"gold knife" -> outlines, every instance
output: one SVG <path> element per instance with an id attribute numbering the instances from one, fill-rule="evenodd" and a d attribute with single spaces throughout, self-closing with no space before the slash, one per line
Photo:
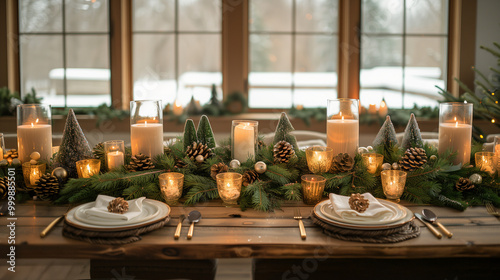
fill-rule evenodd
<path id="1" fill-rule="evenodd" d="M 53 221 L 40 233 L 40 237 L 42 238 L 46 236 L 54 226 L 62 220 L 65 216 L 66 215 L 63 215 L 57 218 Z"/>
<path id="2" fill-rule="evenodd" d="M 179 216 L 178 224 L 174 235 L 174 239 L 176 239 L 176 240 L 180 238 L 181 231 L 182 227 L 182 223 L 185 218 L 185 214 L 184 216 L 183 214 Z"/>
<path id="3" fill-rule="evenodd" d="M 414 213 L 414 216 L 420 220 L 438 239 L 440 239 L 442 238 L 442 234 L 434 228 L 435 227 L 425 221 L 423 217 L 418 213 Z"/>

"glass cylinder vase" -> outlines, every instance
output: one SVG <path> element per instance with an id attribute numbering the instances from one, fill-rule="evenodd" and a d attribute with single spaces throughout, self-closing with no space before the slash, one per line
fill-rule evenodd
<path id="1" fill-rule="evenodd" d="M 17 105 L 17 131 L 18 153 L 19 160 L 22 162 L 29 162 L 31 153 L 36 152 L 40 153 L 40 159 L 44 161 L 49 161 L 52 155 L 52 138 L 51 115 L 51 105 L 33 104 Z"/>
<path id="2" fill-rule="evenodd" d="M 241 189 L 242 183 L 242 175 L 238 173 L 232 172 L 223 172 L 225 173 L 220 173 L 216 175 L 217 186 L 219 195 L 225 204 L 229 206 L 237 204 L 237 201 L 240 196 Z"/>
<path id="3" fill-rule="evenodd" d="M 457 154 L 453 162 L 455 164 L 464 164 L 470 162 L 471 145 L 472 135 L 473 104 L 469 103 L 455 102 L 451 102 L 447 103 L 441 103 L 439 110 L 439 138 L 438 153 L 443 154 L 448 151 L 450 151 Z"/>
<path id="4" fill-rule="evenodd" d="M 246 162 L 249 159 L 255 159 L 257 139 L 258 139 L 258 121 L 242 120 L 232 120 L 231 137 L 231 151 L 232 159 L 236 159 L 242 163 Z"/>
<path id="5" fill-rule="evenodd" d="M 124 141 L 122 140 L 111 140 L 106 142 L 105 141 L 104 146 L 106 157 L 106 165 L 109 170 L 113 170 L 120 169 L 124 164 L 124 153 L 125 155 Z"/>
<path id="6" fill-rule="evenodd" d="M 328 100 L 327 111 L 327 146 L 333 149 L 334 155 L 341 153 L 348 153 L 353 158 L 355 157 L 359 144 L 359 99 L 352 99 L 342 98 L 340 99 Z"/>
<path id="7" fill-rule="evenodd" d="M 161 100 L 141 100 L 139 101 L 131 101 L 130 106 L 131 138 L 131 145 L 132 155 L 134 156 L 140 153 L 148 156 L 152 159 L 159 155 L 163 155 L 163 113 L 161 107 Z"/>

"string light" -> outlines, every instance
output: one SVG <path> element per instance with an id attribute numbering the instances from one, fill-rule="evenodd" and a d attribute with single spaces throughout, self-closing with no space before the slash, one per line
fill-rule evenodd
<path id="1" fill-rule="evenodd" d="M 491 122 L 494 123 L 495 123 L 495 119 L 492 119 Z"/>

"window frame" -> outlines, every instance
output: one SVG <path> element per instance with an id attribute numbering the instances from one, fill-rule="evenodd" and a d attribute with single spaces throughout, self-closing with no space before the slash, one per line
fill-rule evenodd
<path id="1" fill-rule="evenodd" d="M 222 37 L 221 48 L 222 56 L 223 96 L 225 97 L 234 92 L 241 92 L 248 98 L 249 50 L 249 37 L 248 22 L 249 0 L 221 0 L 222 20 Z M 475 35 L 477 0 L 449 0 L 448 35 L 447 88 L 455 97 L 462 93 L 454 79 L 459 79 L 472 88 L 474 83 L 474 73 L 471 69 L 475 62 Z M 133 100 L 132 59 L 132 1 L 125 0 L 109 1 L 110 37 L 110 60 L 111 82 L 111 98 L 112 106 L 119 109 L 128 109 L 130 101 Z M 338 83 L 337 90 L 339 98 L 359 98 L 360 42 L 361 0 L 339 0 L 338 61 Z M 8 86 L 11 90 L 20 92 L 20 74 L 18 10 L 19 0 L 7 0 L 0 3 L 0 35 L 7 40 L 0 40 L 0 86 Z M 249 112 L 274 112 L 278 109 L 250 109 Z"/>

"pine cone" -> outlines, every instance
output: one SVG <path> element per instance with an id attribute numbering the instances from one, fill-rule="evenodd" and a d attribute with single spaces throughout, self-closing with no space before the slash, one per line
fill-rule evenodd
<path id="1" fill-rule="evenodd" d="M 331 168 L 334 173 L 340 173 L 347 172 L 352 170 L 354 166 L 354 160 L 349 154 L 345 153 L 340 153 L 334 157 Z"/>
<path id="2" fill-rule="evenodd" d="M 19 158 L 18 157 L 18 153 L 17 149 L 10 149 L 10 150 L 5 153 L 4 154 L 2 158 L 7 160 L 9 164 L 12 164 L 13 159 Z"/>
<path id="3" fill-rule="evenodd" d="M 198 155 L 202 155 L 204 159 L 204 160 L 212 156 L 213 153 L 211 148 L 209 148 L 207 144 L 203 144 L 199 142 L 193 142 L 193 144 L 189 146 L 188 147 L 186 151 L 186 157 L 190 158 L 193 161 L 195 161 Z"/>
<path id="4" fill-rule="evenodd" d="M 349 200 L 349 204 L 350 208 L 360 213 L 362 213 L 366 211 L 367 208 L 368 210 L 369 204 L 369 200 L 364 198 L 364 196 L 358 193 L 354 194 L 354 193 L 350 196 Z"/>
<path id="5" fill-rule="evenodd" d="M 220 173 L 222 173 L 227 172 L 229 168 L 228 167 L 225 163 L 221 162 L 219 163 L 213 164 L 211 167 L 211 177 L 215 180 L 216 180 L 216 176 Z"/>
<path id="6" fill-rule="evenodd" d="M 92 155 L 93 153 L 94 158 L 99 159 L 104 159 L 105 157 L 105 150 L 103 142 L 101 142 L 94 146 L 92 150 Z"/>
<path id="7" fill-rule="evenodd" d="M 289 159 L 296 155 L 292 145 L 284 140 L 283 140 L 276 143 L 273 150 L 274 161 L 278 163 L 286 163 L 290 160 Z"/>
<path id="8" fill-rule="evenodd" d="M 0 178 L 0 199 L 2 199 L 6 197 L 8 190 L 8 177 L 5 176 Z"/>
<path id="9" fill-rule="evenodd" d="M 476 186 L 472 184 L 471 180 L 467 178 L 461 177 L 457 182 L 455 186 L 457 190 L 461 192 L 472 189 Z"/>
<path id="10" fill-rule="evenodd" d="M 399 162 L 399 167 L 400 165 L 401 170 L 409 172 L 422 168 L 425 163 L 427 163 L 427 158 L 425 150 L 421 148 L 411 148 L 407 149 L 404 155 Z"/>
<path id="11" fill-rule="evenodd" d="M 141 153 L 131 157 L 131 160 L 128 166 L 128 169 L 133 172 L 153 169 L 155 168 L 154 164 L 148 156 Z"/>
<path id="12" fill-rule="evenodd" d="M 109 202 L 108 206 L 107 208 L 109 212 L 122 214 L 128 211 L 129 206 L 127 201 L 122 198 L 123 197 L 118 197 Z"/>
<path id="13" fill-rule="evenodd" d="M 243 174 L 242 183 L 245 187 L 254 182 L 259 178 L 259 174 L 256 171 L 252 170 L 248 170 Z"/>
<path id="14" fill-rule="evenodd" d="M 59 193 L 59 189 L 60 187 L 58 179 L 54 176 L 49 173 L 45 173 L 47 174 L 42 175 L 40 179 L 36 181 L 36 185 L 34 189 L 36 195 L 42 199 L 49 199 L 55 196 Z"/>

